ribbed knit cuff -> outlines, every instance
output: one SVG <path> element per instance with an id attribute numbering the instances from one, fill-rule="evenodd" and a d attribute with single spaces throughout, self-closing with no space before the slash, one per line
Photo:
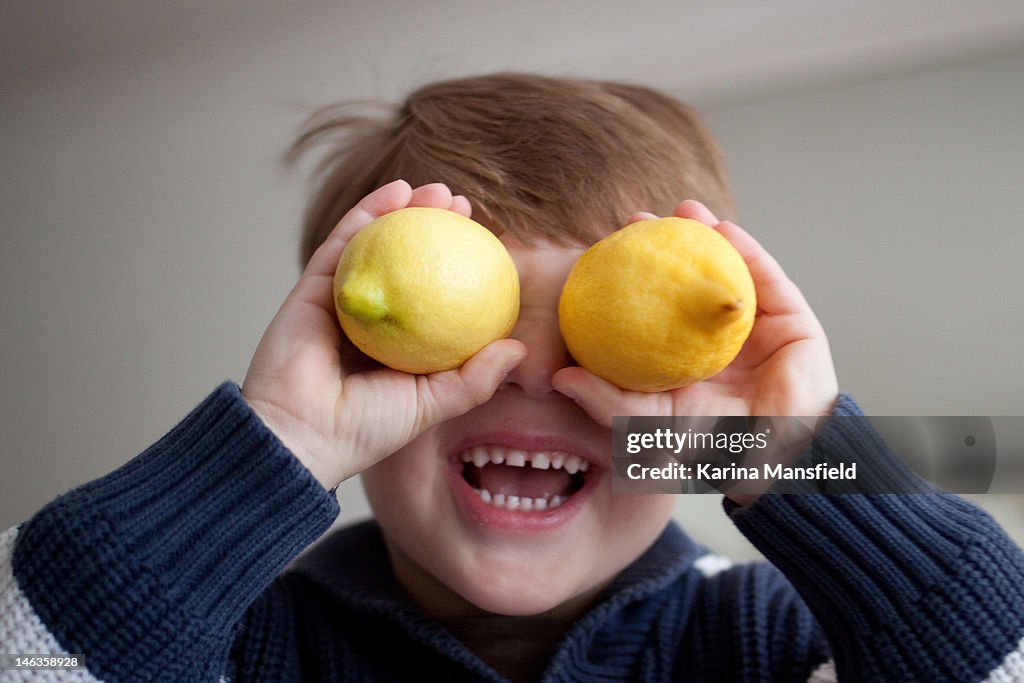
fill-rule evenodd
<path id="1" fill-rule="evenodd" d="M 337 516 L 337 502 L 291 454 L 252 411 L 234 384 L 224 383 L 161 440 L 115 472 L 61 496 L 24 525 L 19 534 L 13 562 L 18 583 L 43 621 L 69 652 L 90 653 L 90 669 L 101 678 L 110 680 L 143 679 L 139 673 L 168 666 L 180 675 L 210 675 L 224 663 L 232 629 L 246 608 L 299 552 L 320 536 Z M 169 676 L 165 667 L 153 680 Z"/>
<path id="2" fill-rule="evenodd" d="M 912 493 L 935 492 L 936 488 L 917 474 L 901 459 L 894 456 L 882 438 L 849 395 L 841 393 L 829 418 L 817 427 L 810 446 L 795 463 L 798 468 L 812 468 L 818 464 L 833 468 L 856 464 L 856 479 L 785 479 L 774 482 L 768 494 L 843 493 Z"/>
<path id="3" fill-rule="evenodd" d="M 726 501 L 725 508 L 739 530 L 793 582 L 828 634 L 840 676 L 852 676 L 852 680 L 981 680 L 1016 646 L 1024 632 L 1024 554 L 982 509 L 922 482 L 894 456 L 866 419 L 831 420 L 806 458 L 824 458 L 830 462 L 856 460 L 893 490 L 922 492 L 897 494 L 814 494 L 805 482 L 782 482 L 745 509 Z M 842 397 L 834 414 L 854 416 L 860 412 L 849 397 Z"/>

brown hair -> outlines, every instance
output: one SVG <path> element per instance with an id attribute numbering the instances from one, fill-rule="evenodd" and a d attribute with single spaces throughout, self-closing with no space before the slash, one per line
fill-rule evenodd
<path id="1" fill-rule="evenodd" d="M 659 92 L 630 84 L 505 73 L 433 83 L 414 91 L 402 105 L 382 115 L 359 114 L 371 103 L 350 103 L 327 107 L 313 114 L 286 156 L 292 164 L 310 150 L 325 144 L 329 146 L 314 175 L 318 185 L 305 214 L 301 255 L 304 264 L 342 216 L 364 196 L 389 181 L 402 177 L 414 186 L 441 181 L 473 203 L 474 217 L 498 232 L 508 230 L 524 240 L 544 239 L 560 243 L 593 242 L 622 225 L 630 212 L 644 210 L 667 216 L 681 199 L 699 199 L 720 216 L 732 216 L 732 199 L 719 150 L 690 107 Z"/>

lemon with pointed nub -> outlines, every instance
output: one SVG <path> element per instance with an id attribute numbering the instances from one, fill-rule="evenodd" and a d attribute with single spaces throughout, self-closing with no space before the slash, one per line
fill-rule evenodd
<path id="1" fill-rule="evenodd" d="M 719 232 L 697 221 L 673 217 L 639 221 L 615 232 L 591 246 L 576 262 L 564 284 L 559 303 L 559 328 L 570 353 L 582 367 L 622 388 L 651 393 L 686 386 L 717 374 L 736 357 L 752 329 L 757 305 L 752 277 L 741 255 Z"/>
<path id="2" fill-rule="evenodd" d="M 344 333 L 359 350 L 387 366 L 410 373 L 425 374 L 456 368 L 487 344 L 510 333 L 519 313 L 519 281 L 515 265 L 503 244 L 484 226 L 455 212 L 437 208 L 411 207 L 384 214 L 357 233 L 347 244 L 339 260 L 333 286 L 336 313 Z"/>

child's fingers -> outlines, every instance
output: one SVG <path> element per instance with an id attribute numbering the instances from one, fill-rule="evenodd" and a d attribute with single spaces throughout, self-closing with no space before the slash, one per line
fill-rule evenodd
<path id="1" fill-rule="evenodd" d="M 677 217 L 695 220 L 709 226 L 714 226 L 719 223 L 718 218 L 701 202 L 691 199 L 687 199 L 680 203 L 676 208 L 674 214 Z"/>
<path id="2" fill-rule="evenodd" d="M 413 207 L 430 207 L 443 208 L 447 209 L 451 206 L 453 197 L 449 188 L 444 183 L 431 183 L 426 185 L 420 186 L 413 190 L 408 206 Z"/>
<path id="3" fill-rule="evenodd" d="M 580 367 L 568 367 L 557 371 L 552 377 L 552 385 L 554 389 L 571 399 L 587 412 L 594 421 L 603 426 L 610 428 L 612 424 L 612 417 L 617 414 L 615 406 L 620 405 L 622 390 Z"/>
<path id="4" fill-rule="evenodd" d="M 715 226 L 719 221 L 711 211 L 703 204 L 695 200 L 689 199 L 680 203 L 676 208 L 673 215 L 676 217 L 685 218 L 696 220 L 709 226 Z M 627 221 L 627 225 L 641 220 L 654 219 L 659 217 L 653 213 L 641 211 L 631 214 Z"/>
<path id="5" fill-rule="evenodd" d="M 443 183 L 432 183 L 415 188 L 408 205 L 418 207 L 429 207 L 445 209 L 470 217 L 473 209 L 468 199 L 462 195 L 453 195 L 449 187 Z"/>
<path id="6" fill-rule="evenodd" d="M 643 220 L 649 220 L 656 219 L 659 217 L 657 215 L 649 212 L 635 212 L 628 217 L 626 224 L 627 225 Z"/>
<path id="7" fill-rule="evenodd" d="M 468 199 L 462 195 L 453 195 L 449 187 L 442 183 L 434 183 L 422 186 L 413 190 L 412 198 L 410 199 L 409 206 L 424 207 L 431 207 L 445 209 L 470 217 L 472 213 L 472 208 Z"/>
<path id="8" fill-rule="evenodd" d="M 396 180 L 377 189 L 365 197 L 349 211 L 345 215 L 312 256 L 303 275 L 315 276 L 320 275 L 333 275 L 342 251 L 353 235 L 376 218 L 384 214 L 407 206 L 415 193 L 405 180 Z"/>
<path id="9" fill-rule="evenodd" d="M 666 404 L 666 393 L 643 393 L 624 390 L 580 367 L 568 367 L 558 370 L 552 377 L 552 385 L 554 389 L 571 399 L 584 410 L 594 421 L 603 426 L 611 428 L 613 417 L 617 415 L 659 415 L 670 407 Z"/>
<path id="10" fill-rule="evenodd" d="M 728 221 L 724 221 L 714 226 L 737 250 L 743 258 L 752 275 L 758 300 L 758 308 L 768 314 L 777 315 L 808 312 L 809 307 L 803 295 L 794 283 L 789 279 L 776 259 L 747 232 L 735 224 Z"/>
<path id="11" fill-rule="evenodd" d="M 468 199 L 462 195 L 457 195 L 452 198 L 451 210 L 461 214 L 467 217 L 472 217 L 472 207 Z"/>
<path id="12" fill-rule="evenodd" d="M 508 375 L 526 356 L 526 348 L 519 340 L 504 339 L 493 342 L 486 346 L 457 369 L 417 377 L 418 410 L 417 429 L 421 431 L 438 423 L 460 415 L 490 399 L 501 383 Z"/>

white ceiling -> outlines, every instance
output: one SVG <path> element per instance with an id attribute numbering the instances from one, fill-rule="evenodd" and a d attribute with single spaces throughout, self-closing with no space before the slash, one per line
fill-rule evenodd
<path id="1" fill-rule="evenodd" d="M 443 71 L 462 72 L 505 68 L 594 74 L 642 79 L 652 85 L 685 92 L 690 99 L 706 105 L 829 82 L 876 77 L 1024 52 L 1024 3 L 1019 0 L 787 0 L 778 2 L 727 0 L 704 2 L 673 0 L 618 2 L 575 0 L 549 1 L 417 0 L 290 0 L 273 2 L 246 0 L 93 0 L 86 2 L 0 0 L 0 83 L 24 81 L 51 70 L 146 51 L 217 42 L 227 32 L 259 30 L 264 37 L 278 30 L 289 36 L 328 31 L 354 50 L 390 64 L 433 64 Z"/>

